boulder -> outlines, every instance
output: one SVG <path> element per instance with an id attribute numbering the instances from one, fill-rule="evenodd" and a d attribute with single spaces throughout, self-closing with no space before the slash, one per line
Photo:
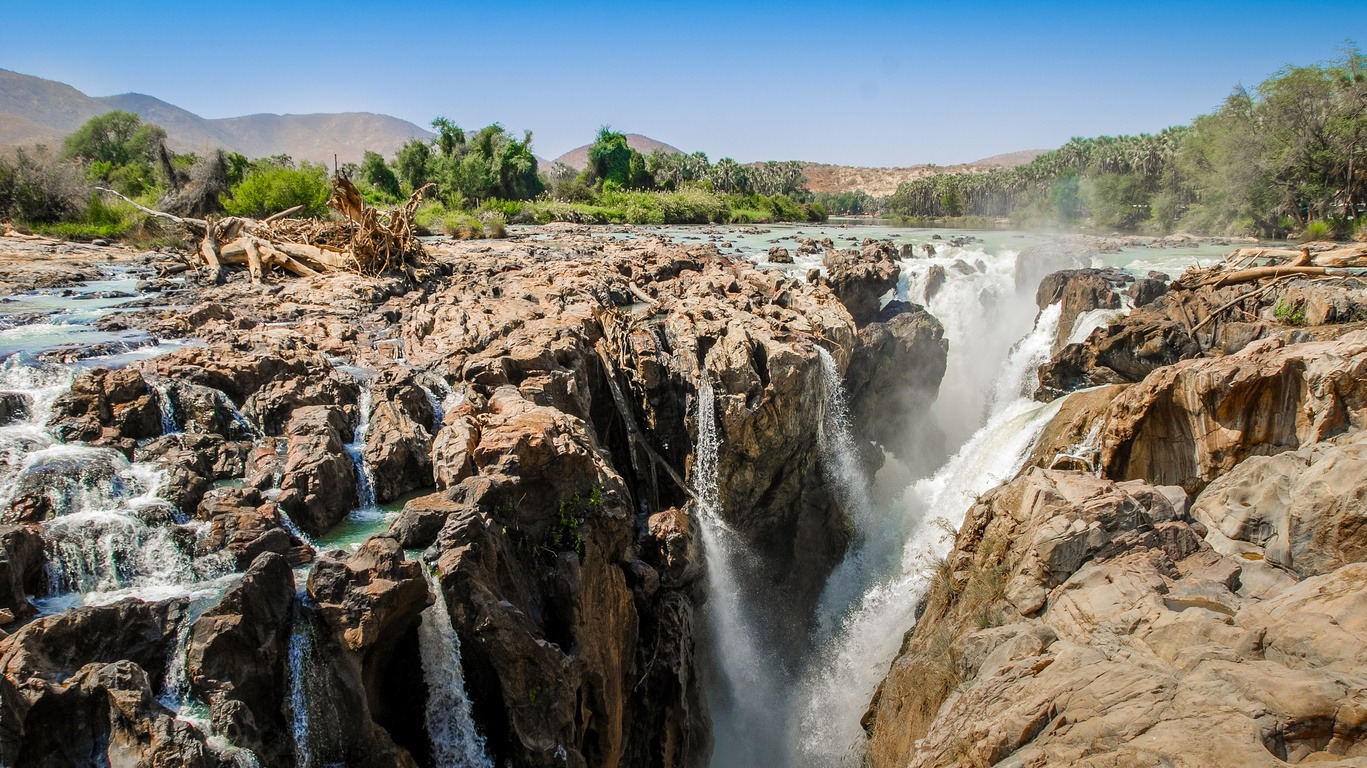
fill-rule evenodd
<path id="1" fill-rule="evenodd" d="M 349 442 L 349 426 L 340 408 L 326 406 L 304 406 L 295 410 L 289 420 L 288 441 L 278 503 L 300 529 L 312 536 L 322 535 L 343 519 L 357 505 L 358 485 L 355 463 L 343 447 Z"/>
<path id="2" fill-rule="evenodd" d="M 231 554 L 238 569 L 245 569 L 266 552 L 289 557 L 296 544 L 286 530 L 280 525 L 278 507 L 272 502 L 266 501 L 256 489 L 224 487 L 206 492 L 195 517 L 211 524 L 198 543 L 207 552 L 226 552 Z"/>
<path id="3" fill-rule="evenodd" d="M 879 312 L 882 297 L 896 286 L 901 271 L 895 246 L 889 241 L 867 241 L 861 250 L 828 250 L 824 259 L 829 286 L 846 307 L 858 326 L 862 326 L 874 320 Z"/>
<path id="4" fill-rule="evenodd" d="M 362 652 L 378 645 L 391 644 L 416 621 L 417 616 L 432 600 L 418 562 L 405 559 L 403 551 L 395 539 L 383 535 L 369 538 L 356 552 L 341 560 L 332 554 L 321 555 L 309 572 L 308 590 L 322 622 L 351 651 Z"/>
<path id="5" fill-rule="evenodd" d="M 263 553 L 253 560 L 241 579 L 228 589 L 218 604 L 207 610 L 193 623 L 187 646 L 187 666 L 192 692 L 210 705 L 210 720 L 215 734 L 251 751 L 265 764 L 287 764 L 292 757 L 293 745 L 281 705 L 287 695 L 289 640 L 295 589 L 293 575 L 286 560 L 277 554 Z"/>
<path id="6" fill-rule="evenodd" d="M 1219 552 L 1252 561 L 1262 560 L 1301 579 L 1330 573 L 1347 564 L 1367 561 L 1367 450 L 1367 432 L 1360 431 L 1271 456 L 1253 456 L 1242 461 L 1228 473 L 1214 480 L 1199 496 L 1192 508 L 1192 515 L 1210 530 L 1208 538 Z"/>
<path id="7" fill-rule="evenodd" d="M 1128 277 L 1118 270 L 1105 270 L 1090 268 L 1059 271 L 1051 274 L 1041 281 L 1036 294 L 1036 303 L 1041 310 L 1055 303 L 1062 303 L 1060 319 L 1054 347 L 1060 349 L 1069 338 L 1080 315 L 1099 309 L 1118 309 L 1121 305 L 1116 287 Z"/>
<path id="8" fill-rule="evenodd" d="M 32 397 L 26 393 L 16 392 L 0 391 L 0 426 L 30 418 L 32 406 Z"/>
<path id="9" fill-rule="evenodd" d="M 768 259 L 771 263 L 782 264 L 789 264 L 793 263 L 793 256 L 787 249 L 781 246 L 772 246 L 768 252 Z"/>
<path id="10" fill-rule="evenodd" d="M 435 414 L 431 402 L 412 371 L 399 368 L 390 368 L 379 373 L 371 383 L 372 399 L 364 450 L 364 457 L 371 471 L 374 495 L 377 502 L 387 502 L 413 490 L 432 486 L 433 439 L 430 432 Z"/>
<path id="11" fill-rule="evenodd" d="M 32 525 L 0 525 L 0 624 L 8 624 L 16 619 L 27 618 L 37 611 L 29 602 L 29 596 L 43 594 L 47 587 L 44 546 L 39 527 Z"/>
<path id="12" fill-rule="evenodd" d="M 844 377 L 850 412 L 858 435 L 906 458 L 906 453 L 919 447 L 907 444 L 906 435 L 917 434 L 916 427 L 922 423 L 936 397 L 946 368 L 948 347 L 941 324 L 921 306 L 893 301 L 879 315 L 877 319 L 860 329 L 857 343 Z"/>
<path id="13" fill-rule="evenodd" d="M 78 441 L 114 447 L 131 455 L 134 441 L 162 434 L 160 412 L 154 395 L 139 371 L 131 368 L 112 370 L 105 368 L 93 368 L 76 377 L 68 392 L 58 397 L 53 404 L 48 426 L 59 439 L 66 442 Z"/>

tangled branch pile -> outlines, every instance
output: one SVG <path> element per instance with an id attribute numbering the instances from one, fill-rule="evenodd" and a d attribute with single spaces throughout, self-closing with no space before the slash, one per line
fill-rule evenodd
<path id="1" fill-rule="evenodd" d="M 1172 284 L 1176 289 L 1217 288 L 1297 275 L 1323 276 L 1336 274 L 1335 270 L 1367 268 L 1367 245 L 1349 245 L 1345 246 L 1333 246 L 1315 251 L 1309 246 L 1297 250 L 1285 249 L 1251 248 L 1238 249 L 1224 260 L 1207 267 L 1192 267 Z"/>
<path id="2" fill-rule="evenodd" d="M 431 184 L 417 190 L 404 205 L 390 211 L 379 211 L 365 204 L 355 186 L 341 175 L 333 177 L 333 197 L 328 203 L 342 218 L 325 221 L 286 218 L 297 209 L 290 209 L 261 220 L 232 217 L 186 218 L 132 204 L 147 214 L 179 223 L 201 240 L 196 256 L 215 283 L 225 278 L 225 265 L 246 266 L 253 282 L 260 282 L 271 270 L 280 269 L 303 277 L 329 272 L 344 271 L 369 276 L 402 271 L 413 277 L 427 256 L 414 231 L 414 213 Z M 101 188 L 105 192 L 133 202 L 113 191 Z"/>

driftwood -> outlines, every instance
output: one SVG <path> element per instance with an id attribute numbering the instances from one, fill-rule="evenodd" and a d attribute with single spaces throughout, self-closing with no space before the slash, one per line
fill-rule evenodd
<path id="1" fill-rule="evenodd" d="M 355 185 L 339 174 L 332 180 L 334 195 L 327 205 L 341 214 L 341 219 L 318 221 L 288 218 L 301 207 L 297 206 L 259 220 L 238 217 L 204 218 L 182 217 L 142 206 L 113 190 L 97 187 L 100 191 L 118 197 L 148 215 L 179 224 L 200 240 L 197 258 L 212 282 L 221 283 L 226 276 L 225 265 L 246 267 L 253 283 L 261 282 L 276 268 L 302 277 L 341 271 L 371 276 L 402 271 L 412 274 L 426 260 L 426 253 L 414 230 L 414 215 L 431 184 L 416 191 L 405 204 L 391 211 L 379 211 L 366 205 Z"/>

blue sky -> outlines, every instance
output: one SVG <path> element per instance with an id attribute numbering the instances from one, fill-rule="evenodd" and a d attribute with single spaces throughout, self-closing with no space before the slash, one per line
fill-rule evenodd
<path id="1" fill-rule="evenodd" d="M 1252 86 L 1288 63 L 1307 64 L 1330 59 L 1349 38 L 1367 46 L 1367 14 L 1360 2 L 1127 3 L 933 2 L 780 3 L 772 2 L 577 3 L 564 2 L 468 3 L 257 2 L 133 3 L 10 0 L 0 67 L 66 82 L 93 96 L 142 91 L 210 118 L 262 112 L 374 111 L 424 124 L 441 114 L 468 128 L 498 121 L 515 130 L 533 129 L 537 153 L 550 158 L 589 140 L 600 125 L 648 135 L 687 150 L 742 160 L 797 159 L 860 165 L 949 164 L 1020 149 L 1054 147 L 1075 136 L 1155 131 L 1216 107 L 1237 82 Z"/>

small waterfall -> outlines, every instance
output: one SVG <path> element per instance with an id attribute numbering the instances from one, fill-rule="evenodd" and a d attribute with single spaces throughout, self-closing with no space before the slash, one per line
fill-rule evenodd
<path id="1" fill-rule="evenodd" d="M 754 625 L 754 603 L 744 599 L 740 570 L 747 555 L 744 545 L 722 520 L 718 472 L 721 441 L 717 428 L 715 393 L 704 371 L 697 395 L 697 442 L 693 477 L 694 507 L 707 564 L 705 618 L 715 669 L 710 671 L 717 678 L 705 684 L 713 723 L 713 768 L 732 768 L 770 765 L 774 755 L 780 754 L 787 739 L 786 707 L 781 703 L 777 683 L 783 677 L 775 660 L 761 649 Z"/>
<path id="2" fill-rule="evenodd" d="M 485 739 L 478 731 L 472 717 L 471 704 L 466 691 L 459 638 L 454 629 L 436 573 L 424 567 L 429 586 L 436 593 L 437 600 L 423 612 L 418 630 L 421 662 L 428 694 L 425 720 L 432 748 L 433 761 L 436 768 L 493 768 L 493 760 L 485 753 Z"/>
<path id="3" fill-rule="evenodd" d="M 364 458 L 364 453 L 369 426 L 372 397 L 369 388 L 363 380 L 358 379 L 360 390 L 357 402 L 358 420 L 352 441 L 343 447 L 355 466 L 356 470 L 359 510 L 372 510 L 376 505 L 372 473 Z"/>
<path id="4" fill-rule="evenodd" d="M 170 391 L 169 382 L 163 379 L 158 379 L 153 382 L 152 387 L 160 415 L 162 434 L 175 434 L 182 431 L 174 412 L 174 405 Z"/>
<path id="5" fill-rule="evenodd" d="M 189 692 L 188 662 L 187 657 L 189 638 L 194 620 L 188 611 L 186 616 L 182 617 L 176 633 L 176 641 L 169 656 L 162 689 L 162 693 L 158 700 L 169 709 L 179 712 L 186 703 Z"/>
<path id="6" fill-rule="evenodd" d="M 854 535 L 844 559 L 828 579 L 818 604 L 817 627 L 818 642 L 835 629 L 840 620 L 874 579 L 891 565 L 896 552 L 895 516 L 883 514 L 872 498 L 872 482 L 860 460 L 859 447 L 853 434 L 848 405 L 837 363 L 827 350 L 817 347 L 822 370 L 825 405 L 818 432 L 823 472 L 836 491 L 846 512 L 854 523 Z"/>
<path id="7" fill-rule="evenodd" d="M 1012 347 L 995 380 L 995 385 L 988 400 L 990 413 L 999 413 L 1019 399 L 1031 397 L 1039 383 L 1037 372 L 1040 366 L 1049 361 L 1061 318 L 1062 303 L 1056 302 L 1041 310 L 1031 332 Z"/>
<path id="8" fill-rule="evenodd" d="M 311 740 L 311 734 L 307 677 L 311 670 L 311 658 L 313 654 L 313 632 L 311 623 L 302 612 L 302 608 L 296 600 L 294 625 L 291 634 L 288 653 L 289 699 L 289 713 L 297 768 L 314 768 L 315 764 Z"/>

